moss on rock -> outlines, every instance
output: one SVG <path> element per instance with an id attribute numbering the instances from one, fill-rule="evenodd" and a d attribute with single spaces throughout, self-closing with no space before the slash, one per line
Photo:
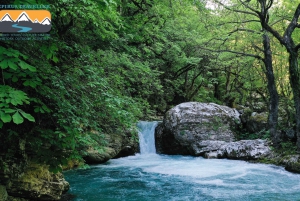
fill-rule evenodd
<path id="1" fill-rule="evenodd" d="M 30 162 L 26 169 L 24 173 L 20 178 L 13 179 L 6 185 L 8 194 L 15 197 L 19 197 L 28 199 L 33 200 L 37 199 L 40 200 L 59 200 L 62 194 L 62 193 L 66 192 L 69 188 L 69 183 L 64 180 L 62 173 L 57 173 L 55 174 L 50 172 L 48 166 L 43 164 L 38 164 Z"/>
<path id="2" fill-rule="evenodd" d="M 0 201 L 7 201 L 8 195 L 6 189 L 6 187 L 2 185 L 0 185 Z"/>

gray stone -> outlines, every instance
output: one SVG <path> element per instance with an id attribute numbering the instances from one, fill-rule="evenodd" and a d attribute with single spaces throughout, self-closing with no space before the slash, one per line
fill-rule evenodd
<path id="1" fill-rule="evenodd" d="M 199 142 L 210 140 L 213 141 L 222 141 L 229 142 L 234 141 L 235 126 L 240 123 L 239 114 L 237 110 L 224 106 L 219 105 L 212 103 L 208 103 L 188 102 L 180 104 L 169 110 L 166 114 L 163 122 L 156 131 L 156 138 L 157 152 L 165 154 L 201 155 L 202 151 L 199 148 Z"/>
<path id="2" fill-rule="evenodd" d="M 205 152 L 206 153 L 212 153 L 221 149 L 227 142 L 223 141 L 217 141 L 207 140 L 203 140 L 205 141 L 195 142 L 192 146 L 193 150 L 196 156 L 203 156 Z"/>
<path id="3" fill-rule="evenodd" d="M 283 162 L 285 166 L 285 168 L 286 170 L 291 172 L 300 173 L 300 155 L 293 155 L 289 156 L 286 160 L 285 158 Z"/>
<path id="4" fill-rule="evenodd" d="M 250 160 L 259 159 L 268 156 L 271 152 L 271 150 L 266 140 L 257 139 L 255 140 L 244 140 L 233 142 L 231 142 L 227 144 L 223 147 L 220 149 L 224 149 L 226 157 L 232 159 L 239 159 Z"/>
<path id="5" fill-rule="evenodd" d="M 203 141 L 197 144 L 200 145 L 197 147 L 199 152 L 201 151 L 201 155 L 202 155 L 206 158 L 226 158 L 233 159 L 254 160 L 263 158 L 267 156 L 271 153 L 271 150 L 266 140 L 263 140 L 258 139 L 254 140 L 243 140 L 234 142 L 216 141 Z"/>

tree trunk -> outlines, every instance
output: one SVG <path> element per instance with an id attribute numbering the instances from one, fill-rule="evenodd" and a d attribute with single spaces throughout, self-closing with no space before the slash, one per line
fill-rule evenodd
<path id="1" fill-rule="evenodd" d="M 265 66 L 265 72 L 267 79 L 267 86 L 269 93 L 270 97 L 269 104 L 269 108 L 268 125 L 270 134 L 272 137 L 272 141 L 275 147 L 279 147 L 280 138 L 279 134 L 277 132 L 278 110 L 279 99 L 275 81 L 275 79 L 273 71 L 272 60 L 272 54 L 270 46 L 270 41 L 269 37 L 266 32 L 263 35 L 264 55 L 264 61 L 263 59 Z"/>
<path id="2" fill-rule="evenodd" d="M 290 50 L 289 61 L 289 65 L 290 81 L 293 92 L 294 102 L 295 109 L 296 111 L 296 119 L 295 117 L 296 124 L 296 128 L 297 144 L 297 148 L 299 152 L 300 150 L 300 75 L 298 63 L 298 55 L 297 51 L 295 52 L 291 52 Z"/>

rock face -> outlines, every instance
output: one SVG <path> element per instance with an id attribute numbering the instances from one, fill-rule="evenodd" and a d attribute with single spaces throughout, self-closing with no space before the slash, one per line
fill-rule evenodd
<path id="1" fill-rule="evenodd" d="M 108 145 L 101 150 L 96 150 L 92 147 L 86 147 L 86 156 L 84 156 L 84 160 L 85 160 L 87 164 L 96 164 L 103 163 L 107 161 L 112 158 L 122 157 L 125 156 L 134 155 L 138 150 L 139 144 L 138 146 L 138 141 L 137 141 L 132 138 L 132 134 L 129 132 L 124 133 L 124 135 L 116 134 L 105 135 L 104 138 Z"/>
<path id="2" fill-rule="evenodd" d="M 207 158 L 226 158 L 233 159 L 254 160 L 261 159 L 271 154 L 271 150 L 269 146 L 268 147 L 268 142 L 265 140 L 255 139 L 257 140 L 243 140 L 234 142 L 214 141 L 204 141 L 200 143 L 198 143 L 202 145 L 198 151 L 200 154 Z"/>
<path id="3" fill-rule="evenodd" d="M 188 103 L 183 103 L 171 109 L 166 113 L 163 123 L 158 126 L 156 130 L 156 147 L 158 153 L 168 154 L 199 155 L 197 148 L 199 142 L 210 140 L 213 141 L 219 141 L 230 142 L 234 141 L 235 127 L 240 121 L 238 111 L 226 106 L 221 106 L 213 103 L 209 103 L 187 102 Z"/>
<path id="4" fill-rule="evenodd" d="M 69 190 L 69 183 L 65 181 L 61 173 L 54 174 L 49 172 L 48 166 L 34 163 L 29 163 L 24 172 L 22 176 L 18 178 L 11 179 L 6 186 L 7 191 L 10 196 L 32 200 L 60 200 L 62 193 L 63 193 Z M 11 201 L 15 198 L 10 198 Z"/>

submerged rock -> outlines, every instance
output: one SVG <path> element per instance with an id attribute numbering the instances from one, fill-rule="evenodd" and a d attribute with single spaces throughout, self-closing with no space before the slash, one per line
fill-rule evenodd
<path id="1" fill-rule="evenodd" d="M 158 153 L 169 154 L 199 155 L 201 151 L 197 150 L 198 143 L 208 140 L 229 142 L 234 141 L 235 127 L 240 121 L 238 111 L 228 107 L 219 105 L 212 103 L 208 103 L 189 102 L 180 104 L 169 110 L 166 114 L 162 124 L 156 129 L 156 145 Z"/>

